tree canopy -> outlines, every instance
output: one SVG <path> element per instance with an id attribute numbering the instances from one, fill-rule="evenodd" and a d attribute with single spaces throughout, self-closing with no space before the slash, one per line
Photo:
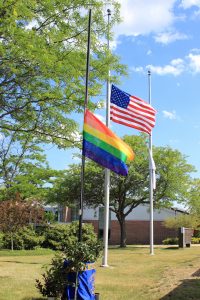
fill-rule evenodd
<path id="1" fill-rule="evenodd" d="M 200 217 L 200 179 L 196 178 L 194 180 L 193 178 L 192 184 L 190 190 L 190 192 L 188 202 L 187 204 L 189 208 L 190 213 L 191 213 L 199 217 Z"/>
<path id="2" fill-rule="evenodd" d="M 44 198 L 48 188 L 53 180 L 58 174 L 59 172 L 51 169 L 49 167 L 42 149 L 32 139 L 28 133 L 23 133 L 23 136 L 18 134 L 17 132 L 13 132 L 13 133 L 6 137 L 2 137 L 0 141 L 0 200 L 15 199 L 16 193 L 20 193 L 20 195 L 23 199 L 30 198 L 34 198 L 38 200 Z"/>
<path id="3" fill-rule="evenodd" d="M 116 215 L 121 227 L 121 245 L 124 246 L 126 241 L 125 228 L 125 219 L 130 212 L 139 205 L 149 203 L 149 167 L 147 138 L 144 134 L 140 136 L 125 136 L 124 139 L 132 148 L 135 153 L 135 159 L 129 165 L 129 172 L 127 177 L 118 176 L 117 174 L 111 172 L 110 193 L 110 208 Z M 156 168 L 156 190 L 154 193 L 154 204 L 156 208 L 164 207 L 168 207 L 172 205 L 174 201 L 181 203 L 187 201 L 189 188 L 191 183 L 191 174 L 194 170 L 193 166 L 187 163 L 186 157 L 180 152 L 169 147 L 154 147 L 153 151 Z M 65 177 L 61 181 L 57 182 L 51 192 L 51 200 L 68 204 L 76 202 L 80 196 L 80 165 L 73 165 L 67 171 Z M 85 191 L 84 195 L 85 205 L 92 206 L 97 206 L 104 203 L 104 170 L 99 166 L 91 162 L 86 163 L 85 178 Z"/>
<path id="4" fill-rule="evenodd" d="M 1 231 L 9 234 L 11 239 L 11 247 L 13 251 L 13 241 L 14 233 L 15 233 L 22 227 L 31 223 L 37 224 L 43 221 L 44 214 L 44 210 L 39 203 L 38 203 L 34 201 L 27 201 L 25 202 L 20 199 L 19 195 L 18 195 L 15 200 L 11 200 L 3 201 L 0 202 L 0 229 Z"/>
<path id="5" fill-rule="evenodd" d="M 88 9 L 92 7 L 91 66 L 89 89 L 89 96 L 95 96 L 100 94 L 102 85 L 108 76 L 108 67 L 115 72 L 115 77 L 124 72 L 124 67 L 119 62 L 119 58 L 107 51 L 106 38 L 108 31 L 105 6 L 106 1 L 100 0 L 81 1 L 55 0 L 21 0 L 13 1 L 9 0 L 1 2 L 0 11 L 0 115 L 0 129 L 3 136 L 15 132 L 22 133 L 26 132 L 39 141 L 56 144 L 60 147 L 72 146 L 76 141 L 77 124 L 71 114 L 81 112 L 83 107 L 85 88 L 85 72 L 87 43 Z M 116 1 L 112 1 L 113 10 L 110 28 L 119 21 L 119 6 Z"/>

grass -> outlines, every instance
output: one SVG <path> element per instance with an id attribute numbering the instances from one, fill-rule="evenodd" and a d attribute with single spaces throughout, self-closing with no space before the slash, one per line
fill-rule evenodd
<path id="1" fill-rule="evenodd" d="M 109 268 L 104 268 L 100 267 L 101 261 L 97 262 L 96 267 L 97 272 L 96 277 L 96 291 L 100 293 L 100 300 L 165 300 L 170 299 L 174 300 L 193 299 L 200 300 L 200 247 L 195 246 L 185 249 L 171 248 L 156 248 L 154 256 L 149 255 L 149 248 L 143 247 L 128 247 L 125 249 L 110 249 L 108 258 L 109 264 Z M 19 251 L 11 256 L 10 252 L 0 252 L 0 300 L 22 300 L 43 299 L 36 290 L 35 285 L 35 279 L 39 277 L 42 272 L 42 266 L 49 263 L 53 255 L 51 251 L 41 250 L 37 250 L 32 252 L 26 251 Z"/>

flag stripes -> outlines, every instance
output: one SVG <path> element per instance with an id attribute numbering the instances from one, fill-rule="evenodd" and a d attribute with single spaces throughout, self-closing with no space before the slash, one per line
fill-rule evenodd
<path id="1" fill-rule="evenodd" d="M 141 99 L 135 96 L 132 96 L 120 90 L 116 86 L 112 85 L 111 95 L 110 118 L 113 121 L 120 124 L 137 129 L 138 130 L 150 134 L 152 129 L 155 125 L 155 120 L 156 110 L 150 105 Z"/>
<path id="2" fill-rule="evenodd" d="M 134 158 L 134 154 L 131 148 L 122 140 L 117 136 L 105 125 L 93 114 L 88 110 L 86 109 L 84 120 L 83 137 L 83 145 L 82 154 L 87 157 L 91 159 L 106 168 L 107 168 L 120 175 L 127 176 L 128 172 L 128 168 L 126 164 L 127 160 L 131 160 Z"/>

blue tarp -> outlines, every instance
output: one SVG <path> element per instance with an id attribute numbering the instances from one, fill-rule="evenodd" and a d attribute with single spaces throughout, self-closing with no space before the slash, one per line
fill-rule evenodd
<path id="1" fill-rule="evenodd" d="M 93 267 L 93 264 L 86 264 L 86 270 L 78 273 L 78 282 L 77 299 L 80 300 L 95 300 L 95 275 L 96 271 Z M 76 273 L 71 271 L 68 275 L 68 282 L 72 283 L 66 286 L 66 295 L 68 300 L 73 300 L 74 298 L 75 291 Z"/>

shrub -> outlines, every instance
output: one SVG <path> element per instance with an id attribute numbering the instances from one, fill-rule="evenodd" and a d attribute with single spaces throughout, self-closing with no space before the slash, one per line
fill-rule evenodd
<path id="1" fill-rule="evenodd" d="M 198 237 L 192 237 L 191 239 L 191 243 L 194 244 L 200 244 L 200 238 Z"/>
<path id="2" fill-rule="evenodd" d="M 177 245 L 178 243 L 178 238 L 176 237 L 174 238 L 167 238 L 162 241 L 163 244 L 166 245 Z"/>
<path id="3" fill-rule="evenodd" d="M 42 245 L 43 247 L 62 251 L 66 248 L 68 244 L 72 244 L 76 242 L 78 239 L 78 222 L 73 222 L 69 224 L 55 224 L 50 225 L 46 228 L 44 233 L 45 239 Z M 87 242 L 96 241 L 97 238 L 92 225 L 90 224 L 83 224 L 83 226 L 82 230 L 83 234 L 82 238 L 83 242 Z"/>
<path id="4" fill-rule="evenodd" d="M 25 249 L 26 250 L 31 250 L 36 248 L 37 247 L 41 246 L 42 242 L 44 241 L 44 237 L 40 236 L 38 236 L 33 227 L 34 226 L 26 226 L 28 227 L 23 227 L 19 229 L 16 233 L 13 234 L 14 248 L 14 249 L 19 250 Z M 11 241 L 9 233 L 5 234 L 4 235 L 4 247 L 8 249 L 12 248 L 11 247 Z"/>
<path id="5" fill-rule="evenodd" d="M 177 229 L 181 227 L 192 228 L 197 228 L 199 224 L 199 218 L 196 216 L 194 215 L 183 214 L 179 215 L 175 216 L 177 217 L 172 217 L 165 220 L 164 223 L 165 227 L 170 228 Z"/>
<path id="6" fill-rule="evenodd" d="M 196 237 L 200 238 L 200 230 L 194 230 L 194 237 Z"/>
<path id="7" fill-rule="evenodd" d="M 42 274 L 42 282 L 38 278 L 36 281 L 36 286 L 39 290 L 42 295 L 45 296 L 59 297 L 62 296 L 67 285 L 71 285 L 77 288 L 78 284 L 78 280 L 72 281 L 68 278 L 68 274 L 71 273 L 76 274 L 77 279 L 78 273 L 86 270 L 86 262 L 95 262 L 100 255 L 102 248 L 102 244 L 97 240 L 90 240 L 90 242 L 81 242 L 75 241 L 68 244 L 64 252 L 56 255 L 52 260 L 50 267 L 46 272 Z"/>
<path id="8" fill-rule="evenodd" d="M 62 254 L 57 254 L 52 260 L 50 267 L 46 272 L 42 274 L 42 282 L 38 279 L 36 279 L 36 286 L 39 290 L 40 292 L 43 296 L 60 298 L 62 295 L 64 291 L 66 284 L 66 279 L 67 277 L 65 272 L 64 263 L 64 259 Z"/>
<path id="9" fill-rule="evenodd" d="M 4 247 L 4 243 L 3 238 L 4 240 L 4 235 L 1 231 L 0 234 L 0 249 L 3 249 Z"/>

